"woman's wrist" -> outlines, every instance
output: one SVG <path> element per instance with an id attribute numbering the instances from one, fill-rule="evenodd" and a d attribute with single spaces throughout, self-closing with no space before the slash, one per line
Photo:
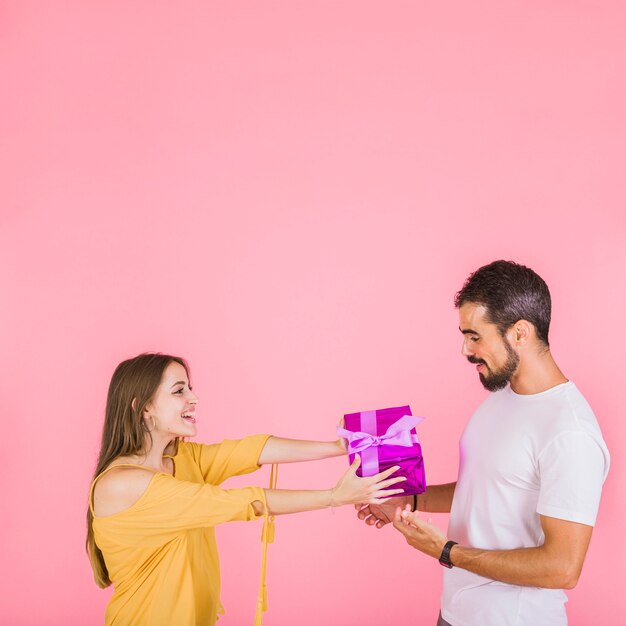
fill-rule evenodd
<path id="1" fill-rule="evenodd" d="M 335 456 L 342 456 L 347 454 L 348 453 L 346 440 L 342 438 L 338 438 L 334 443 L 335 448 L 336 452 L 335 451 Z"/>
<path id="2" fill-rule="evenodd" d="M 336 501 L 335 494 L 335 488 L 331 488 L 333 489 L 326 490 L 324 493 L 326 497 L 324 498 L 327 503 L 326 508 L 333 508 L 342 505 Z"/>

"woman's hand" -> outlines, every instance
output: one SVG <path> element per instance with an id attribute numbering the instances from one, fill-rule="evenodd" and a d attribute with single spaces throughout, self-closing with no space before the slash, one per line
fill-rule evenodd
<path id="1" fill-rule="evenodd" d="M 331 492 L 330 506 L 361 503 L 376 504 L 383 502 L 385 497 L 391 496 L 403 493 L 404 489 L 385 489 L 407 479 L 403 476 L 391 478 L 387 478 L 399 469 L 397 465 L 370 477 L 357 477 L 356 472 L 361 462 L 360 455 L 356 454 L 352 464 Z"/>
<path id="2" fill-rule="evenodd" d="M 348 440 L 342 437 L 340 437 L 336 442 L 337 446 L 343 455 L 348 454 Z M 344 430 L 345 426 L 345 422 L 344 418 L 341 418 L 338 427 Z"/>

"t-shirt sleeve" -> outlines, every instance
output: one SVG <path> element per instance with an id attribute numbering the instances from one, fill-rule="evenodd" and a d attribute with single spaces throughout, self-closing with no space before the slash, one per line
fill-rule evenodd
<path id="1" fill-rule="evenodd" d="M 257 487 L 238 488 L 226 490 L 212 485 L 185 481 L 163 474 L 157 474 L 152 479 L 145 493 L 131 508 L 107 519 L 110 534 L 118 534 L 117 540 L 121 543 L 131 543 L 135 545 L 160 545 L 176 537 L 183 531 L 199 528 L 216 526 L 223 523 L 233 521 L 251 521 L 259 518 L 251 504 L 255 501 L 261 501 L 265 510 L 266 504 L 264 489 Z"/>
<path id="2" fill-rule="evenodd" d="M 199 468 L 205 482 L 218 485 L 231 476 L 246 474 L 255 471 L 260 467 L 258 463 L 261 452 L 270 436 L 266 434 L 249 436 L 238 440 L 226 440 L 217 444 L 200 444 L 193 442 L 187 442 L 189 451 Z"/>
<path id="3" fill-rule="evenodd" d="M 595 524 L 603 482 L 608 472 L 608 452 L 589 434 L 579 431 L 572 431 L 560 434 L 543 450 L 539 458 L 540 488 L 537 510 L 539 514 L 592 526 Z"/>

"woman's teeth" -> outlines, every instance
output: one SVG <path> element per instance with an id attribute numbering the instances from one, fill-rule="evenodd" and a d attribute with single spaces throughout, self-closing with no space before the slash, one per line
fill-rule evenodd
<path id="1" fill-rule="evenodd" d="M 183 414 L 182 417 L 185 420 L 189 422 L 194 423 L 196 422 L 195 415 L 196 414 Z"/>

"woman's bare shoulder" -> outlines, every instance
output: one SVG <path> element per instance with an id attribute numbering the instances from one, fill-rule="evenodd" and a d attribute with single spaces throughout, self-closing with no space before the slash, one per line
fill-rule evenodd
<path id="1" fill-rule="evenodd" d="M 129 508 L 138 501 L 145 492 L 156 472 L 139 467 L 115 466 L 98 479 L 94 488 L 93 503 L 95 517 L 101 517 L 116 514 Z"/>

